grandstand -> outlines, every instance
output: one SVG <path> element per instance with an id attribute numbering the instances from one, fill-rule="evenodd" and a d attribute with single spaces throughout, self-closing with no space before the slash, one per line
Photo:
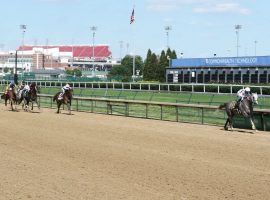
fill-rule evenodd
<path id="1" fill-rule="evenodd" d="M 166 74 L 167 82 L 180 83 L 210 83 L 208 82 L 220 83 L 270 83 L 270 56 L 249 56 L 245 57 L 223 57 L 201 58 L 190 58 L 172 59 L 171 67 L 166 69 Z"/>
<path id="2" fill-rule="evenodd" d="M 43 53 L 46 55 L 50 54 L 54 57 L 60 57 L 74 58 L 74 60 L 85 60 L 89 61 L 90 60 L 101 61 L 105 61 L 111 58 L 112 54 L 110 50 L 108 45 L 97 45 L 93 47 L 94 46 L 84 45 L 73 45 L 75 46 L 67 45 L 51 45 L 47 46 L 20 46 L 18 50 L 24 52 L 25 54 L 37 52 L 38 51 Z M 94 50 L 94 55 L 93 53 Z"/>

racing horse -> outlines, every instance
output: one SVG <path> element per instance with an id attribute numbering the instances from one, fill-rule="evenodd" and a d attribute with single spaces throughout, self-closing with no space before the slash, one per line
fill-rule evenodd
<path id="1" fill-rule="evenodd" d="M 232 101 L 224 104 L 219 105 L 219 109 L 221 109 L 225 108 L 225 110 L 227 114 L 228 117 L 224 126 L 224 130 L 228 130 L 228 123 L 232 131 L 233 129 L 233 118 L 235 115 L 239 115 L 244 117 L 245 118 L 249 119 L 250 122 L 252 127 L 252 130 L 256 130 L 255 124 L 254 123 L 253 106 L 254 104 L 258 104 L 258 97 L 257 93 L 253 93 L 253 94 L 246 97 L 245 97 L 238 105 L 236 101 Z"/>
<path id="2" fill-rule="evenodd" d="M 9 100 L 11 107 L 12 111 L 13 111 L 15 110 L 13 106 L 14 104 L 14 107 L 17 102 L 17 97 L 14 91 L 14 89 L 12 90 L 8 89 L 10 90 L 6 90 L 8 91 L 2 95 L 1 94 L 1 99 L 4 99 L 5 103 L 5 106 L 7 106 L 7 101 Z"/>
<path id="3" fill-rule="evenodd" d="M 59 96 L 61 92 L 56 93 L 53 98 L 53 101 L 56 101 L 57 105 L 57 113 L 60 113 L 60 107 L 62 104 L 66 104 L 70 115 L 71 113 L 71 103 L 72 99 L 73 91 L 72 89 L 68 90 L 63 94 L 63 95 L 61 99 L 59 99 Z"/>
<path id="4" fill-rule="evenodd" d="M 22 94 L 23 106 L 25 111 L 28 111 L 29 109 L 29 104 L 31 101 L 31 110 L 33 110 L 33 108 L 34 102 L 38 107 L 39 110 L 40 108 L 40 107 L 37 100 L 38 99 L 37 95 L 39 92 L 39 90 L 35 83 L 31 83 L 30 86 L 30 90 L 28 91 L 24 91 Z"/>

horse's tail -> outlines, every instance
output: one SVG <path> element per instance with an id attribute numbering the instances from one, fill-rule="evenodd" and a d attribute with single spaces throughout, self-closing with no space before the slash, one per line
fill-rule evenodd
<path id="1" fill-rule="evenodd" d="M 226 103 L 222 104 L 218 107 L 218 109 L 222 109 L 226 107 Z"/>
<path id="2" fill-rule="evenodd" d="M 54 95 L 53 99 L 53 103 L 54 102 L 58 99 L 59 91 L 58 93 Z"/>

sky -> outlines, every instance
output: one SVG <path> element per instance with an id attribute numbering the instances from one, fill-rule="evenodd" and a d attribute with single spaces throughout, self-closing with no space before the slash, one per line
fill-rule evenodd
<path id="1" fill-rule="evenodd" d="M 114 58 L 122 57 L 127 54 L 134 53 L 145 58 L 148 49 L 158 54 L 169 45 L 170 48 L 175 50 L 178 56 L 182 53 L 184 58 L 212 57 L 215 53 L 218 57 L 237 56 L 237 37 L 234 25 L 243 25 L 239 32 L 239 56 L 270 55 L 270 15 L 269 11 L 270 1 L 266 0 L 0 0 L 1 6 L 0 22 L 1 26 L 0 37 L 0 48 L 5 51 L 16 49 L 22 42 L 23 35 L 19 25 L 26 24 L 27 28 L 24 37 L 24 43 L 32 45 L 72 45 L 94 44 L 90 27 L 96 26 L 95 44 L 108 44 Z M 130 19 L 133 7 L 135 12 L 135 22 L 130 25 Z M 167 37 L 165 29 L 166 25 L 172 27 Z"/>

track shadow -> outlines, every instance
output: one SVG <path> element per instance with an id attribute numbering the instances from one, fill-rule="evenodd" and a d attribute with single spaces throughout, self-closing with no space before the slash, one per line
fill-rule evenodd
<path id="1" fill-rule="evenodd" d="M 248 134 L 246 133 L 251 134 L 255 134 L 256 133 L 255 129 L 254 131 L 252 130 L 248 130 L 238 129 L 230 130 L 226 130 L 222 128 L 222 129 L 219 130 L 225 131 L 229 133 L 243 133 Z"/>

